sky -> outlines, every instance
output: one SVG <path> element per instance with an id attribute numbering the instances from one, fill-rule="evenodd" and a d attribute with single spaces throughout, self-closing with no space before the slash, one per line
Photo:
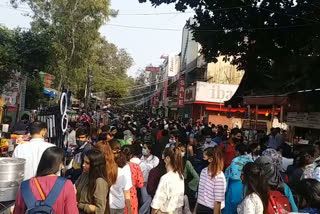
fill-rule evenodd
<path id="1" fill-rule="evenodd" d="M 182 29 L 185 24 L 187 19 L 193 15 L 190 13 L 179 13 L 174 9 L 174 5 L 162 5 L 156 8 L 152 7 L 150 3 L 146 3 L 140 4 L 138 0 L 113 0 L 111 3 L 111 8 L 119 11 L 119 16 L 108 21 L 105 25 L 101 27 L 100 32 L 108 41 L 113 43 L 120 48 L 124 48 L 134 59 L 134 65 L 129 69 L 128 74 L 132 76 L 138 76 L 138 69 L 144 69 L 147 65 L 152 64 L 155 66 L 159 65 L 162 61 L 159 56 L 166 54 L 174 53 L 178 54 L 180 52 L 181 46 Z M 17 10 L 9 6 L 9 0 L 0 0 L 0 24 L 10 28 L 20 27 L 28 29 L 31 19 L 24 14 L 26 14 L 27 6 L 23 5 Z M 116 25 L 149 28 L 176 29 L 180 31 L 138 29 L 115 26 Z M 171 13 L 173 14 L 160 15 L 158 13 Z M 154 15 L 136 15 L 138 14 L 156 14 Z"/>

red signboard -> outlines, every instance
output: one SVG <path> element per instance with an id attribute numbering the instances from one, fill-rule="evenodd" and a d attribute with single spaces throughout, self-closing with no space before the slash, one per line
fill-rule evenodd
<path id="1" fill-rule="evenodd" d="M 146 69 L 144 70 L 151 72 L 159 72 L 160 70 L 160 68 L 158 67 L 146 67 Z"/>
<path id="2" fill-rule="evenodd" d="M 184 99 L 185 85 L 185 81 L 184 76 L 180 76 L 179 80 L 178 95 L 177 103 L 177 107 L 183 107 L 184 105 Z"/>

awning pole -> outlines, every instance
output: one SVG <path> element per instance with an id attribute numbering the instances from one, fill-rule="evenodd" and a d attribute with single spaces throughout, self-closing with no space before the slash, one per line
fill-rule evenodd
<path id="1" fill-rule="evenodd" d="M 256 115 L 255 120 L 255 129 L 257 129 L 257 125 L 258 115 L 259 108 L 257 104 L 256 107 L 255 117 Z"/>
<path id="2" fill-rule="evenodd" d="M 273 103 L 272 107 L 272 111 L 271 120 L 271 126 L 273 127 L 274 116 L 275 112 L 275 106 Z"/>

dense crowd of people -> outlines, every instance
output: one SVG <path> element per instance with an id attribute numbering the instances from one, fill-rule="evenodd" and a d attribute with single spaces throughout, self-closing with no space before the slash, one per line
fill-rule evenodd
<path id="1" fill-rule="evenodd" d="M 253 141 L 246 140 L 245 131 L 238 128 L 230 129 L 226 126 L 176 121 L 165 119 L 155 119 L 138 116 L 126 117 L 115 124 L 93 127 L 89 122 L 80 124 L 70 123 L 65 142 L 66 150 L 45 142 L 47 128 L 45 124 L 37 121 L 32 123 L 29 130 L 32 137 L 31 142 L 16 146 L 13 157 L 26 159 L 25 178 L 18 193 L 13 213 L 36 213 L 40 210 L 48 210 L 58 214 L 94 213 L 101 214 L 107 213 L 114 214 L 184 213 L 265 214 L 297 212 L 316 214 L 320 214 L 320 142 L 315 142 L 309 145 L 288 145 L 280 129 L 273 128 L 270 134 L 262 136 L 258 132 Z"/>

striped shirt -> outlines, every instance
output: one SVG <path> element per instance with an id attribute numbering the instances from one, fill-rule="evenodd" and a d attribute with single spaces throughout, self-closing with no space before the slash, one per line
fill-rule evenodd
<path id="1" fill-rule="evenodd" d="M 226 184 L 226 180 L 223 172 L 219 173 L 218 175 L 213 178 L 212 179 L 208 171 L 208 167 L 202 170 L 200 175 L 200 179 L 198 193 L 198 200 L 197 202 L 202 205 L 212 209 L 214 208 L 214 202 L 221 202 L 221 208 L 222 210 L 225 206 L 225 200 Z"/>

